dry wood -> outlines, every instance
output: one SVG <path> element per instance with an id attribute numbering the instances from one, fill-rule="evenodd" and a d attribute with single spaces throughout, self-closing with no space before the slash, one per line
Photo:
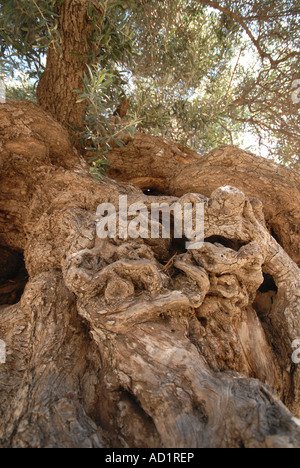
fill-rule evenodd
<path id="1" fill-rule="evenodd" d="M 6 447 L 300 447 L 299 368 L 292 363 L 292 341 L 299 337 L 300 288 L 299 253 L 299 174 L 234 148 L 221 148 L 203 158 L 164 140 L 139 134 L 123 148 L 111 153 L 112 174 L 118 181 L 107 178 L 100 183 L 92 179 L 84 162 L 73 147 L 65 130 L 35 104 L 11 102 L 0 106 L 0 160 L 1 182 L 0 205 L 0 246 L 12 252 L 24 252 L 29 279 L 19 304 L 0 306 L 0 338 L 7 344 L 7 363 L 0 365 L 0 446 Z M 202 249 L 177 253 L 168 272 L 163 266 L 175 253 L 167 240 L 152 242 L 141 240 L 99 240 L 96 235 L 96 207 L 103 202 L 118 203 L 119 195 L 128 194 L 128 202 L 163 202 L 205 200 L 206 241 Z M 128 182 L 137 181 L 144 190 L 143 177 L 163 194 L 149 197 Z"/>

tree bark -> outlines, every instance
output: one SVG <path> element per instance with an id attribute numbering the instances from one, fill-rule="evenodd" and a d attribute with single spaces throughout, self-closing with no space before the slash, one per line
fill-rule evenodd
<path id="1" fill-rule="evenodd" d="M 267 229 L 264 216 L 264 203 L 239 188 L 224 187 L 231 167 L 236 185 L 242 182 L 246 166 L 256 176 L 243 182 L 246 189 L 265 196 L 267 214 L 271 209 L 271 193 L 277 208 L 286 209 L 287 222 L 293 223 L 292 203 L 300 204 L 299 181 L 295 173 L 236 149 L 224 149 L 203 158 L 165 140 L 139 135 L 122 149 L 112 152 L 110 156 L 117 181 L 107 178 L 100 183 L 91 178 L 85 164 L 71 144 L 67 132 L 48 115 L 32 103 L 10 103 L 0 106 L 0 131 L 2 138 L 0 157 L 1 184 L 0 205 L 0 248 L 7 252 L 2 259 L 3 280 L 9 281 L 17 266 L 12 267 L 14 254 L 24 253 L 29 280 L 19 303 L 0 305 L 0 339 L 6 343 L 7 357 L 5 364 L 0 364 L 0 447 L 140 447 L 163 448 L 226 447 L 300 447 L 299 369 L 292 361 L 292 342 L 299 337 L 299 300 L 300 272 L 297 265 Z M 171 240 L 100 240 L 96 234 L 96 210 L 99 203 L 108 202 L 118 205 L 119 195 L 128 195 L 128 203 L 141 202 L 150 208 L 152 202 L 205 202 L 206 241 L 200 250 L 186 251 Z M 284 181 L 287 175 L 293 199 L 287 206 Z M 156 189 L 156 195 L 147 196 L 137 186 Z M 273 187 L 274 180 L 283 182 Z M 198 183 L 201 191 L 194 190 Z"/>
<path id="2" fill-rule="evenodd" d="M 38 101 L 42 108 L 55 117 L 57 121 L 75 130 L 82 128 L 83 124 L 84 112 L 82 105 L 77 103 L 78 96 L 73 90 L 83 90 L 83 76 L 90 59 L 89 55 L 92 49 L 90 44 L 91 36 L 94 27 L 88 18 L 87 9 L 89 5 L 89 0 L 65 0 L 57 9 L 58 27 L 60 47 L 55 44 L 51 45 L 48 52 L 46 69 L 39 83 L 37 90 Z"/>
<path id="3" fill-rule="evenodd" d="M 300 181 L 299 173 L 290 169 L 232 146 L 223 146 L 203 156 L 162 138 L 149 136 L 137 133 L 134 139 L 129 141 L 125 148 L 116 148 L 107 155 L 112 167 L 108 173 L 112 178 L 134 184 L 143 190 L 150 189 L 156 193 L 180 196 L 190 191 L 203 194 L 208 197 L 219 187 L 225 185 L 231 185 L 243 191 L 247 196 L 256 197 L 263 203 L 264 213 L 269 231 L 295 262 L 300 266 L 300 215 L 298 206 Z"/>

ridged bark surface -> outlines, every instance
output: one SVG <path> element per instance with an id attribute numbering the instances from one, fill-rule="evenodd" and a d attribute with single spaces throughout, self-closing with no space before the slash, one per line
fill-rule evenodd
<path id="1" fill-rule="evenodd" d="M 6 296 L 0 307 L 0 339 L 6 343 L 6 363 L 0 364 L 0 447 L 170 447 L 182 448 L 205 447 L 300 447 L 299 366 L 292 363 L 293 341 L 299 337 L 299 301 L 300 273 L 297 263 L 297 220 L 300 197 L 299 176 L 293 172 L 234 148 L 224 148 L 204 157 L 190 153 L 167 141 L 139 134 L 123 148 L 110 154 L 116 180 L 107 178 L 100 182 L 92 179 L 84 162 L 73 148 L 66 131 L 35 104 L 10 102 L 0 105 L 0 162 L 1 182 L 0 205 L 0 248 L 1 254 L 0 298 Z M 152 202 L 180 203 L 205 201 L 205 241 L 202 249 L 189 251 L 171 239 L 155 240 L 100 240 L 96 234 L 96 209 L 101 202 L 118 205 L 119 195 L 128 195 L 128 203 L 143 202 L 149 209 Z M 23 252 L 28 276 L 20 301 L 1 289 L 10 286 L 21 290 L 19 260 Z M 271 232 L 272 210 L 276 210 L 276 240 Z M 157 189 L 147 196 L 138 187 Z M 296 239 L 293 246 L 288 245 L 288 237 Z"/>
<path id="2" fill-rule="evenodd" d="M 89 0 L 65 0 L 57 9 L 56 13 L 59 20 L 58 27 L 59 36 L 56 39 L 59 46 L 53 42 L 48 52 L 46 69 L 39 83 L 37 90 L 38 101 L 42 108 L 56 118 L 57 121 L 68 127 L 75 129 L 81 128 L 83 124 L 84 113 L 82 109 L 82 104 L 77 104 L 78 94 L 73 90 L 83 90 L 83 75 L 87 70 L 86 66 L 89 61 L 89 55 L 91 51 L 90 41 L 93 27 L 88 18 L 87 9 L 89 5 Z"/>

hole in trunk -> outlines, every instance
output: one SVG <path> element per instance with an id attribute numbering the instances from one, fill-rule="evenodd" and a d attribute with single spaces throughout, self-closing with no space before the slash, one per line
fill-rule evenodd
<path id="1" fill-rule="evenodd" d="M 276 240 L 279 245 L 281 245 L 280 240 L 273 227 L 270 227 L 270 233 L 272 237 Z"/>
<path id="2" fill-rule="evenodd" d="M 278 288 L 274 279 L 273 276 L 264 273 L 264 281 L 257 292 L 256 298 L 253 304 L 253 307 L 257 314 L 265 333 L 268 344 L 273 351 L 278 361 L 279 366 L 283 369 L 288 369 L 291 365 L 291 358 L 290 353 L 291 347 L 289 338 L 286 332 L 288 327 L 287 320 L 283 312 L 284 300 L 282 303 L 282 293 Z M 291 376 L 287 378 L 283 375 L 282 383 L 283 391 L 282 400 L 288 407 L 292 402 L 294 397 L 293 392 Z"/>
<path id="3" fill-rule="evenodd" d="M 146 189 L 142 192 L 147 196 L 163 196 L 164 194 L 156 188 L 155 187 L 151 187 Z"/>
<path id="4" fill-rule="evenodd" d="M 174 216 L 171 212 L 169 219 L 164 219 L 162 213 L 160 213 L 157 219 L 160 224 L 159 233 L 159 238 L 155 240 L 155 244 L 152 239 L 152 241 L 150 244 L 152 249 L 155 254 L 156 258 L 165 268 L 166 264 L 168 267 L 168 271 L 170 271 L 172 266 L 172 261 L 175 256 L 183 254 L 187 252 L 187 246 L 188 240 L 183 234 L 183 238 L 175 238 L 175 223 Z M 166 230 L 163 239 L 163 226 Z M 147 243 L 147 239 L 145 242 Z"/>
<path id="5" fill-rule="evenodd" d="M 186 243 L 187 245 L 188 240 L 185 236 L 181 239 L 173 238 L 171 245 L 170 254 L 171 258 L 172 257 L 177 254 L 178 256 L 187 252 Z"/>
<path id="6" fill-rule="evenodd" d="M 143 409 L 139 400 L 130 392 L 124 389 L 122 389 L 118 406 L 119 412 L 118 419 L 121 424 L 123 434 L 122 435 L 130 446 L 136 448 L 155 448 L 160 447 L 161 444 L 160 437 L 153 420 Z M 142 447 L 144 443 L 143 440 L 148 440 L 150 443 L 150 447 L 146 446 Z M 138 428 L 139 434 L 135 433 L 137 428 Z"/>
<path id="7" fill-rule="evenodd" d="M 267 316 L 268 316 L 272 309 L 274 302 L 275 304 L 277 293 L 278 293 L 278 289 L 275 282 L 273 277 L 268 274 L 264 274 L 264 281 L 258 290 L 256 298 L 253 304 L 253 307 L 257 313 L 259 318 L 263 320 Z"/>
<path id="8" fill-rule="evenodd" d="M 244 246 L 248 244 L 247 243 L 236 240 L 227 239 L 227 238 L 220 236 L 212 236 L 210 237 L 205 239 L 205 242 L 213 244 L 219 244 L 225 246 L 223 247 L 229 248 L 237 252 Z"/>
<path id="9" fill-rule="evenodd" d="M 203 317 L 197 317 L 199 322 L 200 322 L 200 323 L 205 329 L 208 325 L 208 321 L 207 318 Z"/>
<path id="10" fill-rule="evenodd" d="M 14 251 L 8 248 L 0 246 L 0 305 L 12 305 L 18 303 L 21 298 L 28 280 L 28 274 L 25 265 L 24 257 L 22 252 Z"/>
<path id="11" fill-rule="evenodd" d="M 264 274 L 264 281 L 262 285 L 260 287 L 258 292 L 265 293 L 272 291 L 276 293 L 277 295 L 278 290 L 274 278 L 270 275 L 268 274 Z"/>

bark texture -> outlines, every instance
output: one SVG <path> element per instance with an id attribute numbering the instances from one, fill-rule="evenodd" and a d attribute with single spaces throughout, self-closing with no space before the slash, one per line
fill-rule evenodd
<path id="1" fill-rule="evenodd" d="M 113 167 L 108 174 L 113 178 L 135 184 L 142 189 L 153 189 L 156 193 L 180 196 L 188 192 L 200 193 L 208 197 L 220 186 L 231 185 L 243 191 L 247 196 L 256 197 L 262 202 L 267 225 L 270 232 L 296 263 L 300 266 L 300 226 L 299 197 L 300 177 L 299 173 L 232 146 L 223 146 L 203 156 L 199 155 L 165 139 L 142 134 L 136 134 L 135 138 L 127 143 L 125 149 L 116 148 L 108 157 Z"/>
<path id="2" fill-rule="evenodd" d="M 83 76 L 86 71 L 86 66 L 89 62 L 89 55 L 91 52 L 91 37 L 93 30 L 93 26 L 88 18 L 87 8 L 94 3 L 87 0 L 66 0 L 57 7 L 57 16 L 59 20 L 58 30 L 60 47 L 53 43 L 48 52 L 46 69 L 39 83 L 37 90 L 38 101 L 42 108 L 48 112 L 64 125 L 77 129 L 82 127 L 84 114 L 82 110 L 82 104 L 77 104 L 78 96 L 73 90 L 83 90 Z"/>
<path id="3" fill-rule="evenodd" d="M 222 148 L 203 158 L 165 140 L 138 135 L 122 149 L 111 152 L 112 176 L 121 180 L 105 179 L 101 183 L 92 179 L 85 164 L 71 144 L 67 132 L 35 104 L 11 102 L 0 106 L 0 168 L 1 174 L 0 217 L 1 282 L 14 282 L 20 271 L 16 258 L 23 253 L 29 278 L 20 302 L 0 305 L 0 337 L 7 345 L 7 362 L 0 365 L 0 442 L 2 447 L 166 447 L 300 447 L 299 368 L 292 363 L 292 341 L 299 338 L 300 272 L 296 263 L 299 246 L 296 208 L 300 202 L 299 175 L 235 148 Z M 151 202 L 205 202 L 206 241 L 202 249 L 187 251 L 173 240 L 99 240 L 96 235 L 96 208 L 100 203 L 109 202 L 118 206 L 119 195 L 127 194 L 129 203 L 142 202 L 150 207 Z M 278 240 L 269 232 L 276 227 Z M 292 238 L 297 244 L 287 245 Z M 246 167 L 251 176 L 246 178 Z"/>

